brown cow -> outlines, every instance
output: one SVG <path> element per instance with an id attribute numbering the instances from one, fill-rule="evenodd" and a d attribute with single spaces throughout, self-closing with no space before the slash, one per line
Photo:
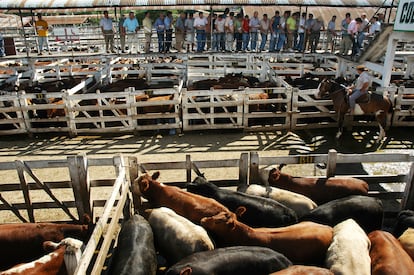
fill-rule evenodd
<path id="1" fill-rule="evenodd" d="M 333 238 L 333 230 L 331 227 L 311 222 L 303 222 L 286 227 L 274 228 L 252 228 L 236 220 L 235 214 L 222 212 L 212 217 L 204 217 L 201 221 L 202 226 L 214 233 L 217 237 L 221 244 L 228 246 L 244 245 L 253 246 L 262 246 L 270 248 L 283 254 L 295 263 L 319 264 L 323 262 L 325 258 L 327 250 Z"/>
<path id="2" fill-rule="evenodd" d="M 25 223 L 21 224 L 0 224 L 0 270 L 6 269 L 23 262 L 28 262 L 36 259 L 40 257 L 44 254 L 43 246 L 43 242 L 48 241 L 59 242 L 66 237 L 72 237 L 86 242 L 88 238 L 90 231 L 87 225 L 58 224 L 50 223 Z"/>
<path id="3" fill-rule="evenodd" d="M 414 262 L 404 249 L 397 239 L 391 234 L 384 231 L 377 230 L 372 232 L 368 235 L 371 242 L 371 248 L 370 252 L 371 262 L 371 274 L 376 275 L 382 275 L 391 274 L 400 275 L 407 274 L 405 275 L 413 274 L 414 270 Z"/>
<path id="4" fill-rule="evenodd" d="M 170 186 L 159 183 L 157 179 L 161 173 L 156 172 L 151 176 L 147 173 L 140 177 L 134 180 L 132 188 L 134 195 L 139 196 L 141 195 L 148 200 L 153 208 L 164 206 L 170 208 L 180 215 L 185 217 L 195 223 L 199 224 L 201 219 L 204 217 L 208 217 L 213 216 L 221 212 L 231 213 L 227 208 L 213 199 L 190 193 L 174 186 Z"/>
<path id="5" fill-rule="evenodd" d="M 65 238 L 60 243 L 56 243 L 48 241 L 44 243 L 45 249 L 52 249 L 55 250 L 31 262 L 17 265 L 0 273 L 0 275 L 13 275 L 22 274 L 31 275 L 29 274 L 38 275 L 44 275 L 67 274 L 73 274 L 77 266 L 77 263 L 81 255 L 82 242 L 78 240 L 70 238 Z M 65 253 L 71 258 L 65 262 Z"/>
<path id="6" fill-rule="evenodd" d="M 318 204 L 323 204 L 330 201 L 352 195 L 367 195 L 369 186 L 367 182 L 356 178 L 348 177 L 333 177 L 327 178 L 299 177 L 294 177 L 288 174 L 283 173 L 279 170 L 284 166 L 282 164 L 278 169 L 276 168 L 271 169 L 268 175 L 268 183 L 272 186 L 284 189 L 304 195 L 308 197 Z"/>
<path id="7" fill-rule="evenodd" d="M 335 275 L 331 271 L 325 268 L 324 268 L 313 266 L 294 265 L 285 269 L 269 274 L 272 275 Z"/>

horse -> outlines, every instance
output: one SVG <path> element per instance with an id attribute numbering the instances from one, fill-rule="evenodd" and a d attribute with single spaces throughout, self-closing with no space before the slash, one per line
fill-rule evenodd
<path id="1" fill-rule="evenodd" d="M 370 114 L 374 114 L 378 123 L 380 131 L 377 141 L 382 141 L 385 137 L 386 118 L 392 111 L 393 106 L 391 101 L 388 97 L 374 93 L 370 93 L 357 99 L 357 104 L 355 108 L 354 114 L 359 115 Z M 337 80 L 329 79 L 323 79 L 320 84 L 315 95 L 316 100 L 327 96 L 331 98 L 333 102 L 335 112 L 338 114 L 338 131 L 335 138 L 338 139 L 342 136 L 344 117 L 349 108 L 349 102 L 346 87 Z"/>

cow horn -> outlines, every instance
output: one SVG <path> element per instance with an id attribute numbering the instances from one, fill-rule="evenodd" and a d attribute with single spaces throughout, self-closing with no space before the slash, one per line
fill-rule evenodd
<path id="1" fill-rule="evenodd" d="M 197 176 L 201 177 L 205 179 L 204 173 L 201 173 L 201 172 L 198 167 L 194 162 L 191 162 L 191 165 L 193 169 L 197 175 Z"/>
<path id="2" fill-rule="evenodd" d="M 282 168 L 286 166 L 286 164 L 284 163 L 280 163 L 282 164 L 279 164 L 278 170 L 281 171 Z"/>

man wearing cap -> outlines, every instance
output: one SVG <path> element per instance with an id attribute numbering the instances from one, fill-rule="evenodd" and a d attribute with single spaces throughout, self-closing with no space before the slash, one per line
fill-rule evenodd
<path id="1" fill-rule="evenodd" d="M 367 94 L 368 90 L 372 83 L 372 77 L 368 72 L 365 66 L 363 65 L 358 65 L 356 68 L 357 72 L 359 76 L 356 81 L 355 84 L 348 88 L 349 100 L 351 115 L 356 105 L 356 100 L 360 97 L 366 94 Z"/>
<path id="2" fill-rule="evenodd" d="M 37 16 L 38 16 L 38 20 L 35 22 L 35 26 L 38 37 L 39 48 L 38 55 L 42 55 L 43 47 L 43 45 L 45 45 L 48 52 L 50 53 L 47 35 L 48 37 L 48 31 L 49 27 L 47 21 L 43 20 L 42 16 L 43 15 L 39 13 Z"/>

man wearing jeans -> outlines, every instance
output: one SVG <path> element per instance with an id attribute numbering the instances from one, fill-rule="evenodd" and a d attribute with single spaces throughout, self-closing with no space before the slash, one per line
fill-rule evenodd
<path id="1" fill-rule="evenodd" d="M 199 17 L 195 18 L 194 21 L 194 28 L 196 29 L 197 47 L 197 52 L 203 52 L 205 47 L 206 41 L 206 33 L 205 29 L 207 24 L 207 19 L 203 16 L 203 12 L 199 12 Z"/>
<path id="2" fill-rule="evenodd" d="M 38 19 L 35 23 L 35 26 L 38 37 L 39 49 L 38 55 L 42 55 L 43 49 L 44 44 L 45 46 L 50 55 L 50 53 L 48 41 L 48 28 L 49 30 L 48 23 L 42 18 L 42 14 L 39 13 L 38 15 Z"/>
<path id="3" fill-rule="evenodd" d="M 250 29 L 251 41 L 251 51 L 255 52 L 257 49 L 258 31 L 260 27 L 260 21 L 258 17 L 258 13 L 259 12 L 255 11 L 253 16 L 250 20 L 249 25 Z"/>
<path id="4" fill-rule="evenodd" d="M 0 57 L 4 57 L 5 55 L 4 41 L 3 36 L 0 32 Z"/>

